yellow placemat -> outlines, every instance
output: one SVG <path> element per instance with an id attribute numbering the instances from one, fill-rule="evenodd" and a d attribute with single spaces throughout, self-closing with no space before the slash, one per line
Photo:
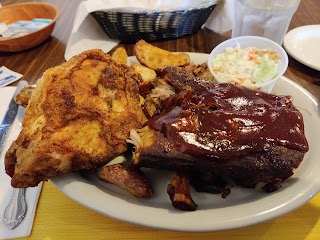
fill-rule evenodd
<path id="1" fill-rule="evenodd" d="M 31 236 L 23 239 L 46 240 L 52 240 L 73 239 L 77 240 L 86 239 L 102 239 L 106 240 L 129 239 L 165 239 L 192 239 L 211 240 L 215 239 L 224 240 L 246 240 L 250 239 L 269 240 L 285 239 L 296 240 L 320 240 L 320 193 L 308 203 L 302 207 L 294 211 L 276 219 L 260 224 L 240 229 L 218 232 L 196 233 L 163 231 L 145 227 L 138 226 L 109 218 L 94 212 L 84 207 L 66 196 L 61 192 L 50 182 L 46 182 L 43 187 L 39 202 L 34 225 Z"/>

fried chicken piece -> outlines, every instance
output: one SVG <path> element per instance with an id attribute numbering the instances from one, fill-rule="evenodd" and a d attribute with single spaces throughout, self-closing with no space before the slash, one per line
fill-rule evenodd
<path id="1" fill-rule="evenodd" d="M 31 86 L 26 86 L 28 87 L 23 87 L 15 97 L 15 102 L 19 105 L 23 107 L 27 107 L 28 103 L 31 98 L 32 93 L 35 87 Z"/>
<path id="2" fill-rule="evenodd" d="M 138 82 L 142 80 L 140 76 L 131 70 L 128 66 L 115 63 L 110 56 L 97 49 L 93 49 L 82 53 L 74 57 L 69 61 L 59 66 L 47 70 L 38 82 L 27 107 L 23 123 L 23 128 L 16 141 L 13 142 L 5 157 L 5 166 L 7 174 L 12 177 L 11 185 L 18 188 L 36 186 L 42 181 L 61 174 L 86 169 L 99 168 L 128 149 L 126 140 L 129 136 L 130 129 L 142 127 L 146 120 L 140 105 Z"/>
<path id="3" fill-rule="evenodd" d="M 114 165 L 105 166 L 100 169 L 98 173 L 98 177 L 103 181 L 115 184 L 120 187 L 132 193 L 135 197 L 142 198 L 147 198 L 153 196 L 153 190 L 151 185 L 147 178 L 144 174 L 138 167 L 124 163 L 112 164 Z"/>

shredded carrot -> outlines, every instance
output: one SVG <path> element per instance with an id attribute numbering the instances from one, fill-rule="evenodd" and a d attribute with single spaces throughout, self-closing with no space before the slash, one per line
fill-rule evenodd
<path id="1" fill-rule="evenodd" d="M 246 80 L 245 78 L 237 77 L 235 80 L 236 83 L 241 84 Z"/>
<path id="2" fill-rule="evenodd" d="M 258 64 L 260 63 L 259 59 L 254 55 L 253 56 L 250 52 L 249 55 L 249 60 L 253 61 Z"/>
<path id="3" fill-rule="evenodd" d="M 213 67 L 213 71 L 218 72 L 220 72 L 222 70 L 222 66 L 218 66 L 220 67 Z"/>

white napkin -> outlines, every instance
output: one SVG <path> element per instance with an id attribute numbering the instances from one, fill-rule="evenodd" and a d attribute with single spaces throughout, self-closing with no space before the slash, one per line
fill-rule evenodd
<path id="1" fill-rule="evenodd" d="M 38 187 L 32 188 L 27 188 L 26 193 L 27 213 L 23 221 L 17 227 L 12 230 L 8 229 L 3 225 L 2 218 L 4 211 L 6 207 L 9 202 L 12 192 L 12 188 L 10 184 L 11 178 L 5 173 L 4 160 L 4 156 L 7 150 L 10 146 L 12 142 L 16 139 L 21 129 L 19 125 L 17 117 L 16 117 L 6 141 L 4 148 L 0 156 L 0 239 L 7 239 L 23 237 L 30 236 L 34 220 L 35 213 L 38 201 L 42 186 L 42 183 Z M 0 89 L 0 123 L 4 116 L 10 101 L 13 95 L 16 88 L 14 87 L 5 87 Z"/>
<path id="2" fill-rule="evenodd" d="M 234 16 L 234 0 L 221 0 L 217 6 L 215 8 L 209 17 L 205 24 L 205 27 L 210 29 L 215 32 L 219 33 L 223 33 L 228 31 L 232 29 L 232 24 Z"/>
<path id="3" fill-rule="evenodd" d="M 138 11 L 142 9 L 151 11 L 157 9 L 185 9 L 203 6 L 208 6 L 208 3 L 217 2 L 219 6 L 220 4 L 219 0 L 187 0 L 183 1 L 161 0 L 88 0 L 80 3 L 74 20 L 72 32 L 68 41 L 64 57 L 68 60 L 75 55 L 87 50 L 95 48 L 99 48 L 106 52 L 108 52 L 120 42 L 120 41 L 111 39 L 107 36 L 97 22 L 89 13 L 99 10 L 103 10 L 114 9 L 128 11 Z M 226 0 L 228 4 L 223 4 L 222 8 L 217 6 L 218 9 L 213 11 L 218 12 L 226 11 L 227 5 L 229 6 L 229 2 L 234 0 Z M 209 24 L 207 27 L 211 29 L 216 26 L 215 22 L 218 21 L 217 24 L 221 24 L 224 23 L 215 17 L 213 19 L 214 25 Z M 225 12 L 229 15 L 229 11 Z"/>

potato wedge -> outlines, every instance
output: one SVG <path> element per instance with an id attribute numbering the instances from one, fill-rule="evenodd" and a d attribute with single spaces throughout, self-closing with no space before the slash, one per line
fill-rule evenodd
<path id="1" fill-rule="evenodd" d="M 135 44 L 134 49 L 135 55 L 139 62 L 144 65 L 150 68 L 155 69 L 160 68 L 166 66 L 184 66 L 190 63 L 190 58 L 188 54 L 182 53 L 176 53 L 176 54 L 160 48 L 154 46 L 148 43 L 143 40 L 140 40 Z"/>
<path id="2" fill-rule="evenodd" d="M 125 48 L 122 47 L 118 47 L 111 56 L 112 60 L 114 60 L 116 63 L 121 64 L 127 64 L 127 62 L 128 56 L 126 51 Z"/>
<path id="3" fill-rule="evenodd" d="M 129 165 L 125 163 L 118 163 L 111 165 L 105 166 L 100 169 L 98 173 L 98 177 L 103 181 L 115 184 L 120 187 L 132 193 L 135 197 L 142 198 L 147 198 L 153 196 L 153 190 L 151 184 L 147 178 L 144 174 L 140 169 L 133 165 Z"/>
<path id="4" fill-rule="evenodd" d="M 144 83 L 148 83 L 153 81 L 157 76 L 156 72 L 154 70 L 143 65 L 138 63 L 132 63 L 131 65 L 135 72 L 136 72 L 140 74 L 142 78 Z"/>

